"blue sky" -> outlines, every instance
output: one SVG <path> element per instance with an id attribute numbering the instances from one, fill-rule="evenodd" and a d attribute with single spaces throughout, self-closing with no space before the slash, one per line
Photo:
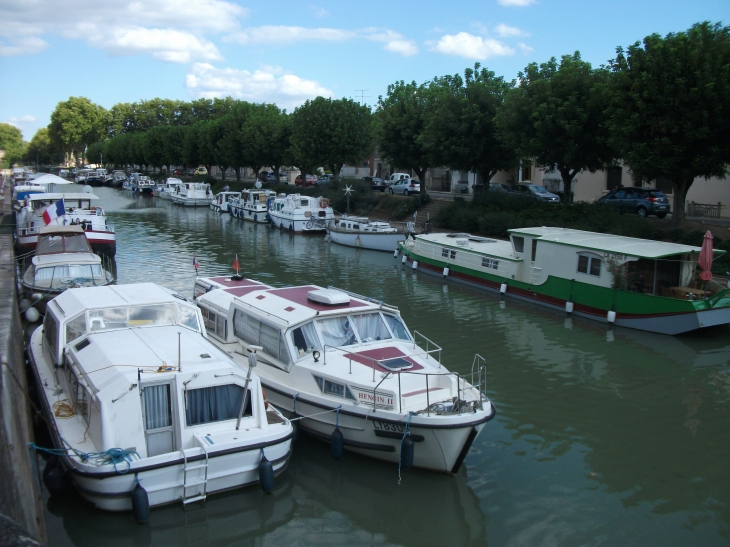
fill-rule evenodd
<path id="1" fill-rule="evenodd" d="M 273 102 L 290 110 L 313 96 L 350 97 L 373 105 L 389 84 L 399 80 L 422 82 L 437 76 L 458 73 L 478 62 L 511 81 L 529 62 L 540 62 L 579 50 L 585 60 L 599 66 L 613 56 L 617 45 L 626 46 L 652 33 L 664 34 L 684 30 L 700 20 L 730 24 L 730 0 L 592 0 L 370 1 L 112 0 L 93 3 L 88 0 L 0 0 L 0 121 L 17 125 L 29 141 L 38 128 L 45 127 L 56 104 L 73 96 L 84 96 L 108 109 L 118 102 L 133 102 L 157 97 L 182 100 L 227 96 L 255 102 Z"/>

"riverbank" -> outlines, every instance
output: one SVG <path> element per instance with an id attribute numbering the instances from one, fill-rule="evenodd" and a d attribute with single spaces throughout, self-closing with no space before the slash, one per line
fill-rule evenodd
<path id="1" fill-rule="evenodd" d="M 19 315 L 15 284 L 13 237 L 5 229 L 14 222 L 11 204 L 11 188 L 7 184 L 3 188 L 2 217 L 3 232 L 0 236 L 0 420 L 0 488 L 0 546 L 26 546 L 47 544 L 43 503 L 36 481 L 28 445 L 33 440 L 31 412 L 28 396 L 28 384 L 25 371 L 23 347 L 23 333 Z"/>

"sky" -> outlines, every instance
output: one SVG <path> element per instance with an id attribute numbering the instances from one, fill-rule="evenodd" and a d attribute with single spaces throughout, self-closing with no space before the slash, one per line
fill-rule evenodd
<path id="1" fill-rule="evenodd" d="M 477 62 L 510 81 L 526 66 L 580 50 L 583 59 L 597 67 L 615 56 L 616 46 L 627 46 L 649 35 L 682 31 L 703 20 L 730 25 L 730 0 L 371 0 L 365 1 L 189 0 L 0 0 L 0 121 L 17 126 L 28 141 L 39 128 L 46 127 L 56 105 L 72 96 L 83 96 L 108 109 L 115 104 L 158 98 L 180 100 L 231 96 L 242 101 L 275 103 L 288 111 L 314 97 L 351 98 L 373 106 L 391 83 L 402 80 L 421 83 L 438 76 L 460 73 Z"/>

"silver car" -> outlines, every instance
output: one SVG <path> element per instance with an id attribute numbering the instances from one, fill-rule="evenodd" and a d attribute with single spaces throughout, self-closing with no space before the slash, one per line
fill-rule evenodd
<path id="1" fill-rule="evenodd" d="M 404 178 L 393 183 L 388 189 L 390 194 L 401 194 L 405 196 L 418 193 L 420 192 L 420 182 L 417 180 Z"/>
<path id="2" fill-rule="evenodd" d="M 513 186 L 511 191 L 520 195 L 523 195 L 531 197 L 540 201 L 551 203 L 560 203 L 560 197 L 550 192 L 544 186 L 529 184 L 517 184 Z"/>

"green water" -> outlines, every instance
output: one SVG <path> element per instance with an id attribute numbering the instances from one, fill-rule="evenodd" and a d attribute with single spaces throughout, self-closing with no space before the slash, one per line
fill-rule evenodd
<path id="1" fill-rule="evenodd" d="M 290 468 L 278 480 L 274 494 L 266 496 L 257 487 L 211 496 L 204 506 L 185 511 L 177 505 L 152 510 L 149 525 L 136 525 L 131 515 L 98 512 L 78 497 L 48 500 L 49 545 L 402 545 L 406 546 L 515 545 L 727 545 L 730 541 L 730 329 L 722 328 L 682 337 L 669 337 L 607 327 L 447 283 L 441 278 L 412 273 L 390 254 L 356 250 L 325 243 L 321 236 L 295 236 L 202 209 L 184 209 L 154 198 L 103 188 L 95 189 L 117 230 L 119 283 L 154 281 L 191 295 L 194 280 L 193 255 L 201 265 L 200 275 L 228 273 L 237 253 L 244 274 L 274 285 L 311 284 L 332 285 L 377 298 L 399 307 L 407 324 L 443 347 L 443 361 L 451 371 L 469 372 L 476 352 L 485 357 L 489 367 L 488 392 L 499 411 L 474 444 L 458 477 L 451 477 L 415 470 L 404 472 L 399 486 L 397 467 L 346 453 L 341 461 L 331 460 L 328 446 L 303 437 L 295 442 Z"/>

